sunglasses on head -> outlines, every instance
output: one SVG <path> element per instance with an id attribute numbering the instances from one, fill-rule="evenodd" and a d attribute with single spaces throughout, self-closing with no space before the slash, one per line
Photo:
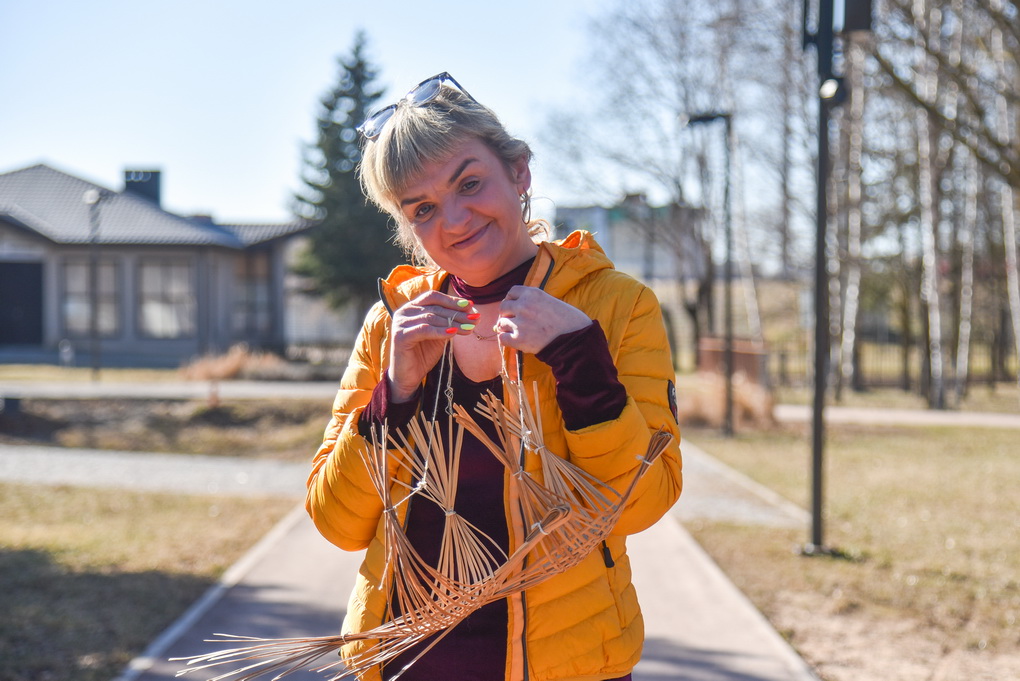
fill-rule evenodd
<path id="1" fill-rule="evenodd" d="M 357 129 L 367 140 L 372 140 L 378 137 L 400 103 L 405 101 L 411 106 L 422 106 L 434 100 L 438 95 L 444 82 L 452 83 L 455 87 L 472 101 L 478 103 L 448 72 L 443 72 L 423 81 L 413 88 L 400 100 L 374 113 L 365 120 Z"/>

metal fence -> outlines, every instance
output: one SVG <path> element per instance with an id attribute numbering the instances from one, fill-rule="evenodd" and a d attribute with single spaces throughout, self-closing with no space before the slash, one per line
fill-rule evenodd
<path id="1" fill-rule="evenodd" d="M 923 349 L 911 345 L 905 352 L 901 345 L 864 342 L 858 345 L 854 361 L 854 387 L 862 389 L 884 387 L 916 388 L 925 382 Z M 792 342 L 783 344 L 770 344 L 767 352 L 768 382 L 775 387 L 798 387 L 811 385 L 813 373 L 813 352 L 808 342 Z M 976 384 L 1016 380 L 1017 360 L 1012 347 L 1001 348 L 991 343 L 972 343 L 968 363 L 968 384 Z M 945 373 L 946 379 L 955 380 L 956 372 L 955 361 L 949 361 Z M 951 360 L 955 359 L 955 353 L 947 353 Z M 834 361 L 832 369 L 838 371 L 838 366 Z"/>

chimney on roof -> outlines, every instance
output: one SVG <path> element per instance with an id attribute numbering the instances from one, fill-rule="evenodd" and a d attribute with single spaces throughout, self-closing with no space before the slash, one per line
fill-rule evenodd
<path id="1" fill-rule="evenodd" d="M 161 170 L 147 170 L 125 169 L 124 174 L 124 192 L 145 198 L 159 206 L 161 202 Z"/>

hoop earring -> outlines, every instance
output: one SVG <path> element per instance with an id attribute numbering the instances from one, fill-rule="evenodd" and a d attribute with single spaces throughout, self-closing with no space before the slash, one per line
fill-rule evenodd
<path id="1" fill-rule="evenodd" d="M 529 224 L 531 221 L 531 214 L 530 193 L 522 193 L 520 196 L 522 207 L 522 219 L 525 224 Z"/>

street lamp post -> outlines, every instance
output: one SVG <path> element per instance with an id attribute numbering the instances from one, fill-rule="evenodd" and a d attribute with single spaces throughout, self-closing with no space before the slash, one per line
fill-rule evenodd
<path id="1" fill-rule="evenodd" d="M 733 141 L 732 114 L 727 112 L 711 112 L 693 116 L 687 119 L 687 125 L 693 125 L 721 120 L 725 123 L 725 160 L 724 205 L 725 256 L 724 271 L 724 361 L 725 383 L 725 407 L 723 427 L 723 434 L 730 438 L 734 433 L 734 399 L 733 395 L 734 349 L 732 284 L 733 247 L 731 185 Z"/>
<path id="2" fill-rule="evenodd" d="M 818 144 L 816 182 L 815 275 L 814 393 L 812 411 L 812 467 L 811 538 L 803 552 L 808 555 L 831 555 L 834 551 L 824 543 L 824 411 L 830 348 L 828 275 L 826 259 L 826 241 L 828 226 L 827 188 L 829 168 L 829 134 L 830 108 L 840 105 L 846 94 L 843 79 L 834 69 L 835 33 L 834 27 L 835 13 L 834 0 L 817 0 L 817 24 L 814 34 L 808 31 L 810 0 L 803 0 L 802 17 L 802 36 L 804 49 L 814 44 L 817 56 L 818 92 Z M 844 33 L 870 30 L 872 9 L 870 0 L 844 0 L 842 27 Z"/>
<path id="3" fill-rule="evenodd" d="M 99 207 L 105 195 L 97 189 L 89 189 L 83 195 L 83 201 L 89 208 L 89 220 L 90 224 L 89 239 L 89 300 L 90 314 L 89 319 L 90 359 L 92 367 L 92 377 L 94 381 L 99 380 L 100 364 L 99 313 L 99 300 L 98 245 L 100 222 Z"/>

